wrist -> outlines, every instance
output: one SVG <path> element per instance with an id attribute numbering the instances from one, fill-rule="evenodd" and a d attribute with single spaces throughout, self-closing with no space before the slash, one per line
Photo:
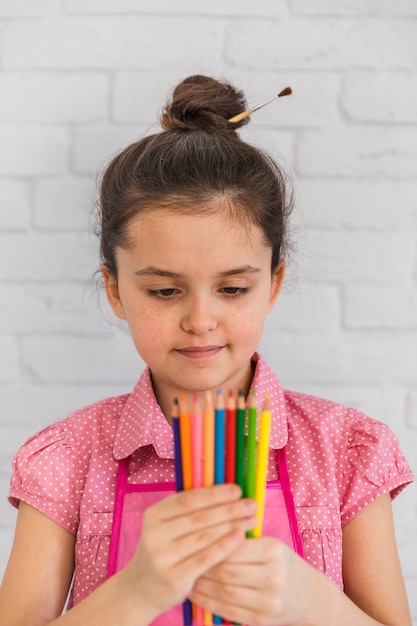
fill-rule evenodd
<path id="1" fill-rule="evenodd" d="M 149 600 L 140 588 L 140 585 L 136 584 L 136 579 L 131 574 L 129 565 L 114 576 L 116 587 L 116 595 L 119 599 L 122 609 L 122 618 L 121 623 L 127 626 L 148 626 L 159 614 L 158 609 L 149 602 Z"/>

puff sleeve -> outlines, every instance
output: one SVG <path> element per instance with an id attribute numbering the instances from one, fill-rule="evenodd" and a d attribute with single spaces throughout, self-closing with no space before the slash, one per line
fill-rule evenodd
<path id="1" fill-rule="evenodd" d="M 399 443 L 396 437 L 387 425 L 368 417 L 360 412 L 350 410 L 348 414 L 349 427 L 347 431 L 346 447 L 341 465 L 342 470 L 341 517 L 343 525 L 352 519 L 364 508 L 377 498 L 389 492 L 392 498 L 396 497 L 405 486 L 414 479 L 410 468 L 400 449 Z"/>
<path id="2" fill-rule="evenodd" d="M 41 431 L 26 441 L 17 452 L 13 460 L 13 470 L 8 498 L 13 506 L 18 507 L 20 501 L 26 502 L 46 515 L 74 535 L 79 525 L 80 474 L 77 470 L 77 464 L 71 437 L 64 429 L 63 424 L 57 423 Z"/>

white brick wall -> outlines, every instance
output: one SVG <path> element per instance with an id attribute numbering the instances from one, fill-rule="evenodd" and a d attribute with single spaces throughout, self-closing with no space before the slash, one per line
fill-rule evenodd
<path id="1" fill-rule="evenodd" d="M 157 115 L 171 87 L 186 74 L 200 72 L 228 78 L 242 87 L 253 105 L 290 84 L 295 93 L 258 113 L 243 135 L 271 151 L 295 177 L 296 209 L 293 220 L 294 248 L 283 295 L 267 321 L 263 350 L 286 385 L 354 405 L 391 425 L 417 474 L 417 3 L 413 0 L 353 0 L 349 2 L 298 0 L 176 0 L 0 0 L 0 395 L 2 409 L 0 416 L 0 576 L 11 544 L 15 513 L 5 502 L 12 455 L 23 440 L 39 428 L 92 401 L 129 390 L 142 367 L 121 324 L 114 320 L 96 290 L 93 276 L 98 264 L 90 210 L 94 203 L 96 174 L 116 151 L 145 132 L 155 130 Z M 394 507 L 399 548 L 417 626 L 417 487 L 411 486 L 399 498 Z"/>

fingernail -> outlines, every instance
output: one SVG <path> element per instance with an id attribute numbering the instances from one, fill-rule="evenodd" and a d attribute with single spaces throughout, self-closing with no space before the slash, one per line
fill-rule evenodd
<path id="1" fill-rule="evenodd" d="M 248 499 L 246 500 L 245 501 L 245 507 L 248 512 L 256 512 L 258 508 L 258 504 L 257 501 L 249 499 Z"/>

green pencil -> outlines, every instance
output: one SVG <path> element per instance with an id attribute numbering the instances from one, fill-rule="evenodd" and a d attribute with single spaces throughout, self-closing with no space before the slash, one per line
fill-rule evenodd
<path id="1" fill-rule="evenodd" d="M 248 429 L 246 463 L 246 491 L 245 496 L 249 498 L 255 498 L 255 479 L 256 445 L 257 412 L 256 401 L 256 395 L 255 391 L 251 391 L 249 398 L 248 409 Z M 253 537 L 253 531 L 247 531 L 247 537 Z"/>
<path id="2" fill-rule="evenodd" d="M 236 420 L 236 483 L 241 487 L 243 498 L 246 494 L 245 483 L 245 473 L 244 469 L 245 459 L 245 398 L 242 390 L 239 390 L 237 403 Z"/>

